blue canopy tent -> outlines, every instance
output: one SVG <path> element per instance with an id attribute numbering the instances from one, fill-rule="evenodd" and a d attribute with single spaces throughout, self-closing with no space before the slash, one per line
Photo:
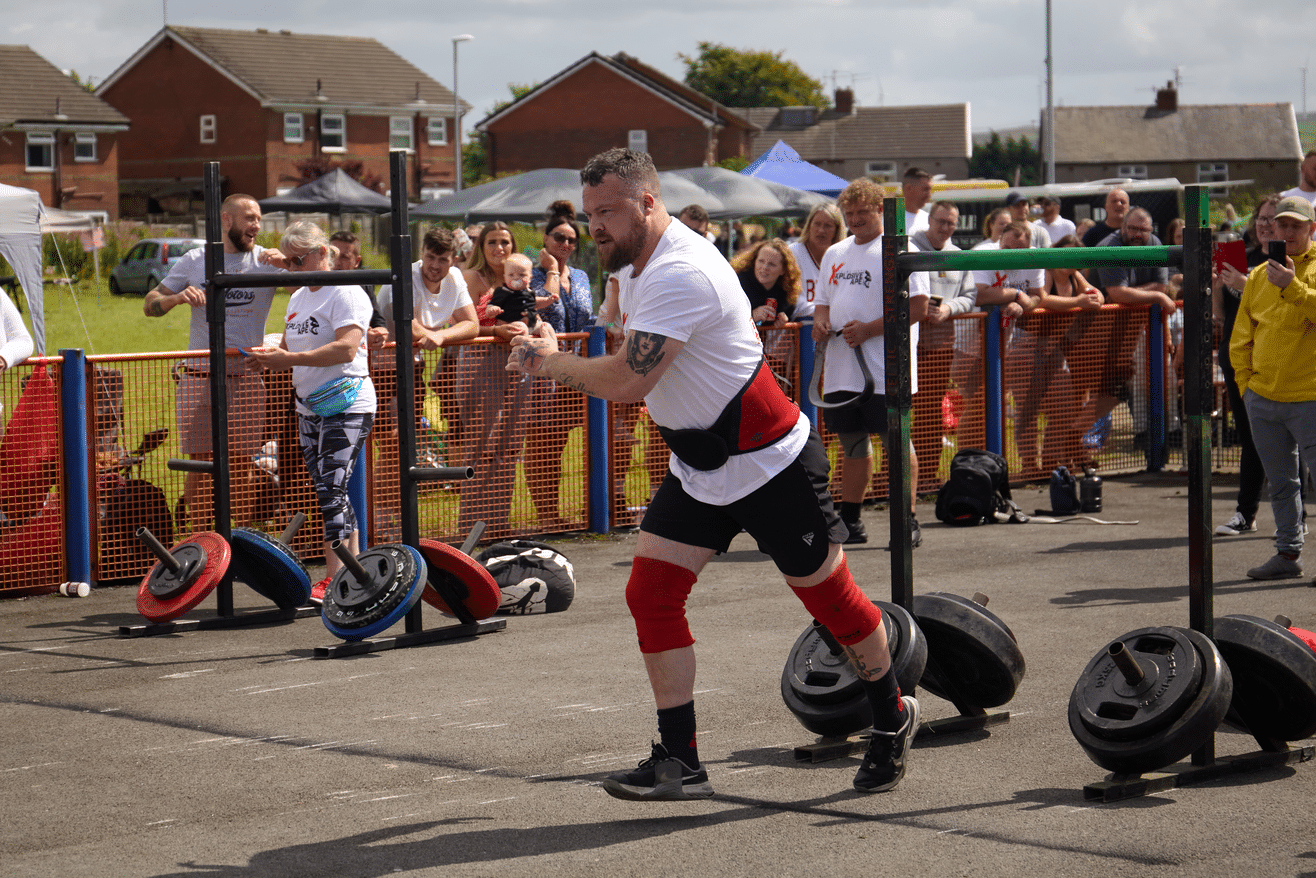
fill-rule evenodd
<path id="1" fill-rule="evenodd" d="M 849 181 L 807 162 L 791 147 L 779 139 L 771 148 L 756 159 L 740 173 L 746 175 L 835 198 L 847 185 Z"/>

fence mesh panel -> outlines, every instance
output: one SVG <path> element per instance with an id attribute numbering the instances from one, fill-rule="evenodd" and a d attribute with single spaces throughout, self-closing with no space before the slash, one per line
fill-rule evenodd
<path id="1" fill-rule="evenodd" d="M 18 594 L 47 589 L 65 580 L 63 516 L 66 495 L 62 457 L 62 420 L 60 416 L 59 373 L 61 358 L 33 359 L 0 374 L 0 432 L 0 514 L 0 594 Z"/>

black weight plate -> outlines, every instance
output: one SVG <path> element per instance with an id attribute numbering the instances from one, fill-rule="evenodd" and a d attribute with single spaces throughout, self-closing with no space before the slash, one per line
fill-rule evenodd
<path id="1" fill-rule="evenodd" d="M 1025 674 L 1026 665 L 1013 634 L 1000 619 L 981 605 L 967 598 L 947 593 L 930 593 L 913 597 L 912 612 L 926 638 L 929 654 L 969 704 L 982 708 L 1001 706 L 1012 699 Z M 930 661 L 920 684 L 931 693 L 950 700 L 949 689 L 933 672 Z"/>
<path id="2" fill-rule="evenodd" d="M 812 624 L 797 639 L 788 656 L 781 680 L 782 700 L 805 727 L 819 735 L 842 736 L 862 730 L 872 725 L 871 707 L 855 673 L 844 652 L 834 657 Z M 898 685 L 906 692 L 912 692 L 922 676 L 927 657 L 927 644 L 918 625 L 905 609 L 889 602 L 873 601 L 880 609 Z"/>
<path id="3" fill-rule="evenodd" d="M 307 568 L 290 548 L 263 531 L 252 528 L 237 528 L 232 533 L 231 542 L 234 579 L 245 583 L 259 594 L 269 599 L 282 609 L 296 608 L 305 605 L 309 600 L 311 585 Z"/>
<path id="4" fill-rule="evenodd" d="M 325 591 L 322 618 L 327 629 L 342 639 L 352 641 L 365 639 L 385 630 L 402 618 L 420 599 L 427 572 L 424 560 L 416 549 L 402 544 L 381 544 L 356 557 L 371 575 L 371 584 L 360 586 L 351 570 L 344 568 L 337 572 Z"/>
<path id="5" fill-rule="evenodd" d="M 421 597 L 429 604 L 444 612 L 452 612 L 435 587 L 436 583 L 445 584 L 463 594 L 462 604 L 478 620 L 490 618 L 498 609 L 502 596 L 501 591 L 490 573 L 480 562 L 459 550 L 438 541 L 422 538 L 420 542 L 420 550 L 427 563 L 428 571 L 428 582 Z"/>
<path id="6" fill-rule="evenodd" d="M 1071 696 L 1068 715 L 1070 729 L 1081 747 L 1096 764 L 1118 774 L 1140 774 L 1170 765 L 1183 759 L 1208 742 L 1228 710 L 1233 691 L 1232 676 L 1221 654 L 1209 638 L 1199 632 L 1180 628 L 1198 652 L 1202 670 L 1200 687 L 1196 696 L 1177 719 L 1165 728 L 1133 740 L 1113 741 L 1100 738 L 1085 726 L 1078 716 L 1077 700 Z"/>
<path id="7" fill-rule="evenodd" d="M 1079 719 L 1092 734 L 1105 740 L 1132 740 L 1145 737 L 1172 724 L 1195 699 L 1201 686 L 1202 666 L 1198 651 L 1182 629 L 1169 627 L 1139 629 L 1119 638 L 1130 657 L 1135 659 L 1146 678 L 1137 686 L 1130 685 L 1109 654 L 1110 645 L 1090 662 L 1073 691 L 1071 702 L 1077 705 Z"/>
<path id="8" fill-rule="evenodd" d="M 137 607 L 140 613 L 151 622 L 166 622 L 178 618 L 198 605 L 216 586 L 223 578 L 228 569 L 231 559 L 229 544 L 220 534 L 212 532 L 198 532 L 173 547 L 171 553 L 192 545 L 197 553 L 205 557 L 205 563 L 184 589 L 164 598 L 153 595 L 150 586 L 153 578 L 157 581 L 169 570 L 159 561 L 143 579 L 137 595 Z"/>
<path id="9" fill-rule="evenodd" d="M 1252 734 L 1285 741 L 1297 741 L 1316 735 L 1316 654 L 1300 637 L 1279 624 L 1254 616 L 1239 614 L 1217 618 L 1214 623 L 1215 641 L 1234 679 L 1234 697 L 1226 721 Z"/>

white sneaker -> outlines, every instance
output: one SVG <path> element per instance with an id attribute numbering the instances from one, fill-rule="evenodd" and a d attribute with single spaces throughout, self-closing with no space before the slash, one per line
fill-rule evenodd
<path id="1" fill-rule="evenodd" d="M 1248 532 L 1256 531 L 1257 527 L 1255 521 L 1248 521 L 1240 512 L 1235 512 L 1231 518 L 1225 523 L 1217 527 L 1214 532 L 1216 535 L 1227 536 L 1236 536 Z"/>

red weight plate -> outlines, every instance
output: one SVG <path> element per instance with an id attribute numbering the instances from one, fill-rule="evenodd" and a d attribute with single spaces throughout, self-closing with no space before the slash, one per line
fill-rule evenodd
<path id="1" fill-rule="evenodd" d="M 1292 633 L 1302 640 L 1314 651 L 1316 651 L 1316 633 L 1294 627 L 1289 629 Z"/>
<path id="2" fill-rule="evenodd" d="M 488 571 L 472 557 L 446 544 L 433 540 L 421 538 L 419 547 L 428 567 L 428 581 L 422 595 L 425 602 L 444 612 L 452 612 L 447 604 L 439 595 L 433 585 L 437 578 L 447 576 L 456 579 L 466 590 L 467 596 L 462 605 L 477 619 L 485 619 L 494 615 L 501 602 L 501 591 Z"/>
<path id="3" fill-rule="evenodd" d="M 148 584 L 152 574 L 148 572 L 140 585 L 137 600 L 137 608 L 142 615 L 152 622 L 167 622 L 182 616 L 203 601 L 224 576 L 230 564 L 231 554 L 228 542 L 216 532 L 197 532 L 173 548 L 193 542 L 206 553 L 207 562 L 201 572 L 184 591 L 170 598 L 163 600 L 151 594 Z M 157 562 L 156 568 L 162 566 L 162 562 Z"/>

